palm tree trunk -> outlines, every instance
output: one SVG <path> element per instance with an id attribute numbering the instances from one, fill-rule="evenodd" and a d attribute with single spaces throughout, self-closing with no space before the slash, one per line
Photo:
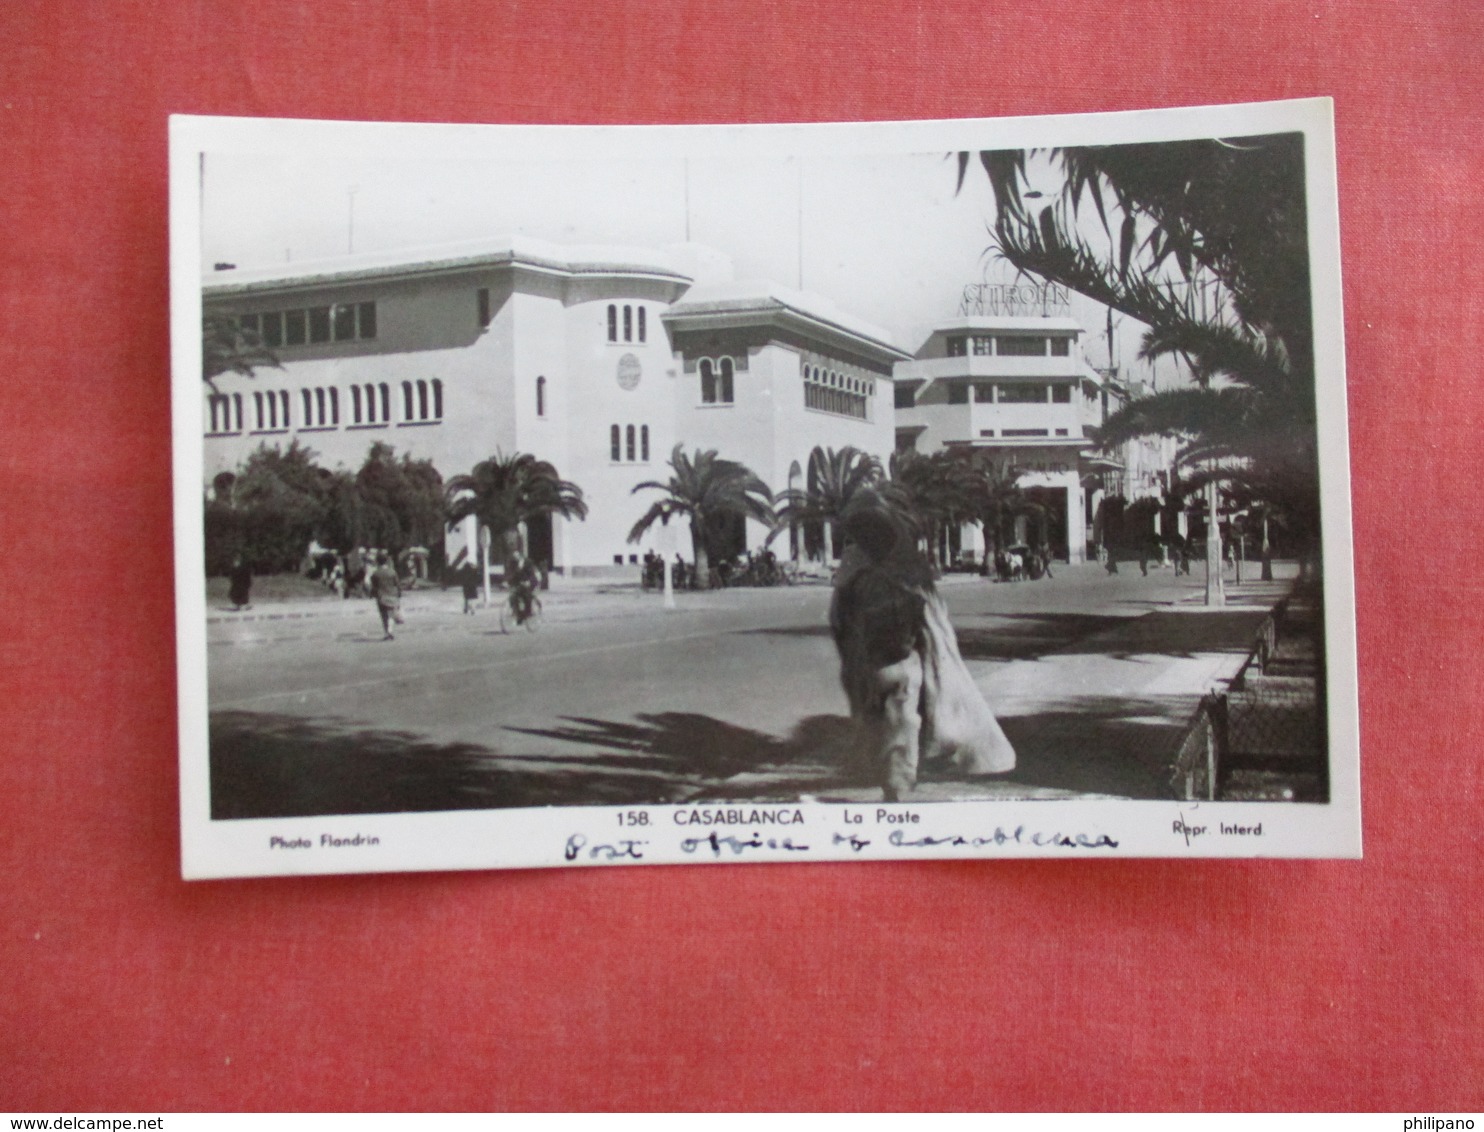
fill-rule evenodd
<path id="1" fill-rule="evenodd" d="M 823 561 L 826 566 L 832 565 L 834 561 L 832 530 L 832 522 L 826 518 L 822 523 L 823 544 L 822 553 Z"/>
<path id="2" fill-rule="evenodd" d="M 709 587 L 709 560 L 705 544 L 704 523 L 700 517 L 692 517 L 692 530 L 693 552 L 695 567 L 691 589 L 705 589 Z"/>

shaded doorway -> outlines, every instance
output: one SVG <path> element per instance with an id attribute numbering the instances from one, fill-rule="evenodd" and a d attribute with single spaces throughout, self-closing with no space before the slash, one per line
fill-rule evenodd
<path id="1" fill-rule="evenodd" d="M 1063 560 L 1069 560 L 1068 525 L 1068 489 L 1060 487 L 1028 487 L 1023 490 L 1026 500 L 1040 508 L 1028 516 L 1028 538 L 1032 546 L 1044 542 L 1049 546 L 1053 557 Z"/>

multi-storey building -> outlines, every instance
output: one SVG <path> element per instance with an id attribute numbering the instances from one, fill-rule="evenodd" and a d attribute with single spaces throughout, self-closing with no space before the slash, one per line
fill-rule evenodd
<path id="1" fill-rule="evenodd" d="M 283 368 L 217 377 L 203 403 L 206 476 L 233 470 L 260 444 L 304 443 L 328 466 L 358 467 L 374 440 L 434 464 L 446 479 L 497 453 L 529 452 L 550 462 L 585 491 L 588 519 L 537 524 L 527 535 L 533 555 L 553 568 L 571 570 L 631 563 L 650 543 L 631 546 L 626 535 L 652 499 L 632 492 L 643 480 L 666 480 L 672 447 L 711 448 L 754 469 L 775 491 L 794 485 L 813 448 L 852 445 L 884 460 L 892 448 L 891 370 L 905 355 L 884 334 L 818 299 L 767 285 L 730 282 L 720 257 L 700 249 L 649 250 L 569 247 L 522 239 L 216 273 L 202 289 L 205 311 L 234 317 L 275 352 Z M 451 537 L 450 554 L 476 538 L 471 524 Z M 759 546 L 764 530 L 737 530 L 739 544 Z"/>
<path id="2" fill-rule="evenodd" d="M 980 449 L 1046 511 L 1048 540 L 1055 555 L 1082 562 L 1087 548 L 1090 514 L 1084 478 L 1107 464 L 1087 434 L 1101 422 L 1107 409 L 1104 379 L 1083 360 L 1080 325 L 1070 317 L 964 315 L 937 326 L 912 359 L 895 370 L 896 441 L 898 450 L 935 451 L 949 447 Z M 980 531 L 970 526 L 960 533 L 964 549 L 983 554 Z M 1019 537 L 1028 542 L 1023 519 Z"/>

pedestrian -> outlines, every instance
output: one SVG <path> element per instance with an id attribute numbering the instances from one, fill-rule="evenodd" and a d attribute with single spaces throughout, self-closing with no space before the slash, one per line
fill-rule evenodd
<path id="1" fill-rule="evenodd" d="M 252 571 L 242 555 L 238 554 L 234 556 L 229 576 L 229 599 L 234 607 L 234 611 L 240 611 L 245 608 L 250 608 L 250 595 L 253 579 Z"/>
<path id="2" fill-rule="evenodd" d="M 393 624 L 403 624 L 403 618 L 400 612 L 401 587 L 395 571 L 391 566 L 390 557 L 385 551 L 380 551 L 377 560 L 378 564 L 370 579 L 371 596 L 375 599 L 383 626 L 386 640 L 394 639 Z"/>
<path id="3" fill-rule="evenodd" d="M 475 603 L 479 597 L 480 589 L 479 571 L 472 560 L 466 560 L 459 572 L 460 583 L 462 588 L 463 602 L 463 613 L 472 616 L 475 612 Z"/>
<path id="4" fill-rule="evenodd" d="M 536 591 L 540 584 L 541 577 L 539 566 L 518 549 L 512 553 L 505 566 L 505 583 L 510 596 L 510 607 L 517 625 L 522 625 L 531 619 L 535 611 Z"/>
<path id="5" fill-rule="evenodd" d="M 931 567 L 918 551 L 911 531 L 869 490 L 852 503 L 841 523 L 847 544 L 836 577 L 829 618 L 841 664 L 841 679 L 861 741 L 859 751 L 887 801 L 899 801 L 915 787 L 921 763 L 946 757 L 960 773 L 974 775 L 1003 773 L 1015 768 L 1015 752 L 965 666 L 944 603 L 935 589 Z"/>

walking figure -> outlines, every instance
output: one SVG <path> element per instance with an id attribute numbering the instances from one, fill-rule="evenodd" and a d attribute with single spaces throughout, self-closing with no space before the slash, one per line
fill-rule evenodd
<path id="1" fill-rule="evenodd" d="M 384 640 L 394 639 L 393 624 L 403 624 L 400 608 L 401 586 L 387 552 L 380 551 L 377 558 L 378 564 L 370 579 L 371 595 L 376 602 L 384 630 Z"/>
<path id="2" fill-rule="evenodd" d="M 516 626 L 524 626 L 529 630 L 534 630 L 537 618 L 541 611 L 541 603 L 536 593 L 541 577 L 539 569 L 523 552 L 515 551 L 507 562 L 505 576 L 506 584 L 509 591 L 508 606 L 512 618 Z M 506 628 L 502 612 L 502 631 Z"/>
<path id="3" fill-rule="evenodd" d="M 229 599 L 232 603 L 236 612 L 250 607 L 250 595 L 253 578 L 251 569 L 240 554 L 234 557 L 229 576 Z"/>
<path id="4" fill-rule="evenodd" d="M 475 604 L 478 599 L 480 590 L 480 583 L 479 572 L 473 561 L 469 559 L 459 571 L 459 575 L 463 598 L 463 614 L 472 616 L 475 612 Z"/>
<path id="5" fill-rule="evenodd" d="M 862 496 L 841 521 L 847 544 L 836 577 L 829 621 L 841 662 L 841 678 L 861 740 L 861 752 L 887 801 L 899 801 L 915 787 L 921 762 L 947 757 L 960 773 L 975 775 L 1002 773 L 1015 768 L 1015 753 L 964 664 L 945 607 L 934 586 L 931 567 L 917 550 L 911 533 L 876 498 Z"/>

